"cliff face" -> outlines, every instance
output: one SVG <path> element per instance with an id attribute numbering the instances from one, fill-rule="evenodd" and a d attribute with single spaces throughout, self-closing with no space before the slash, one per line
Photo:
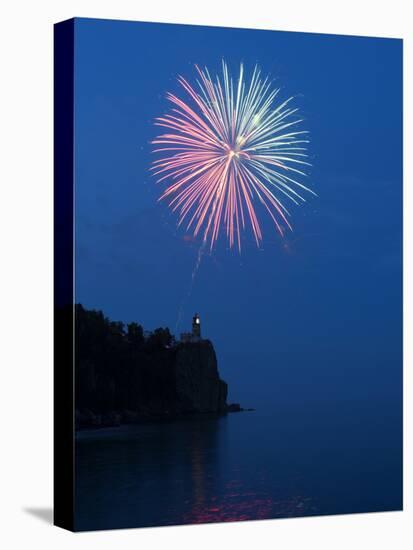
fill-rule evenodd
<path id="1" fill-rule="evenodd" d="M 140 325 L 130 324 L 127 332 L 121 323 L 112 323 L 99 312 L 88 311 L 76 305 L 76 337 L 75 382 L 76 424 L 78 428 L 115 425 L 151 419 L 164 419 L 199 413 L 223 413 L 227 411 L 227 384 L 219 378 L 216 355 L 212 343 L 206 339 L 196 343 L 174 343 L 168 329 L 158 329 L 149 339 L 144 337 Z"/>
<path id="2" fill-rule="evenodd" d="M 216 356 L 212 343 L 209 341 L 202 341 L 198 343 L 181 344 L 178 348 L 175 358 L 174 366 L 176 397 L 179 404 L 183 411 L 190 412 L 222 412 L 226 411 L 227 384 L 219 378 Z"/>

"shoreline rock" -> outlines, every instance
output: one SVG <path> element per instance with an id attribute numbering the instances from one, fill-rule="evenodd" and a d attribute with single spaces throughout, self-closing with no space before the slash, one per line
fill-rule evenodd
<path id="1" fill-rule="evenodd" d="M 245 408 L 241 407 L 239 403 L 233 403 L 227 405 L 227 409 L 226 409 L 228 413 L 245 412 L 251 412 L 256 410 L 253 408 Z"/>

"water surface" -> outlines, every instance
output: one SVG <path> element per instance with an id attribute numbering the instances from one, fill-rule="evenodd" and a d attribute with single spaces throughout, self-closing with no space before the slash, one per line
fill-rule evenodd
<path id="1" fill-rule="evenodd" d="M 307 416 L 290 409 L 236 413 L 221 417 L 201 417 L 166 423 L 159 423 L 83 432 L 78 435 L 76 447 L 76 529 L 83 530 L 263 519 L 346 513 L 398 510 L 402 507 L 401 456 L 401 424 L 398 419 L 389 417 L 387 423 L 378 423 L 367 413 L 362 416 L 353 415 L 350 419 L 337 413 L 333 418 L 316 411 Z"/>

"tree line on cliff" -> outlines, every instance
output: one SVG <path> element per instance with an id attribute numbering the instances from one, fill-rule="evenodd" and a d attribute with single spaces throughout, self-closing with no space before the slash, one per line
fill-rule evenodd
<path id="1" fill-rule="evenodd" d="M 196 343 L 183 344 L 175 341 L 169 329 L 161 327 L 146 335 L 142 325 L 135 322 L 127 324 L 110 320 L 100 311 L 86 309 L 80 303 L 74 308 L 75 336 L 75 394 L 76 424 L 77 428 L 115 425 L 151 419 L 162 419 L 197 413 L 226 413 L 227 384 L 219 378 L 216 356 L 212 343 L 207 340 Z M 56 311 L 56 322 L 73 313 L 72 307 Z"/>

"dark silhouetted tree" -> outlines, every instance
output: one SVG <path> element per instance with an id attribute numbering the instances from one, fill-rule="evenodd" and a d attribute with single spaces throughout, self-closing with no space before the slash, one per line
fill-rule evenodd
<path id="1" fill-rule="evenodd" d="M 150 336 L 147 341 L 148 348 L 153 349 L 161 349 L 171 345 L 172 341 L 172 336 L 168 328 L 157 328 Z"/>
<path id="2" fill-rule="evenodd" d="M 127 338 L 130 344 L 131 344 L 135 347 L 140 347 L 143 345 L 144 341 L 143 330 L 142 326 L 134 322 L 133 322 L 127 325 Z"/>

